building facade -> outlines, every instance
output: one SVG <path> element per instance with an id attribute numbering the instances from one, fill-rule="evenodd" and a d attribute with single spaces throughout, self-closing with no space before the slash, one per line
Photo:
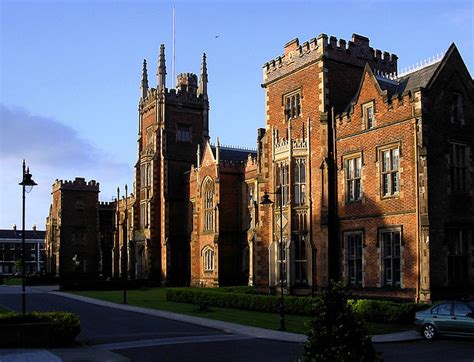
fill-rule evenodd
<path id="1" fill-rule="evenodd" d="M 11 230 L 0 230 L 0 276 L 10 276 L 21 272 L 22 250 L 22 230 L 18 230 L 15 224 Z M 25 230 L 25 270 L 27 274 L 32 274 L 44 272 L 44 264 L 45 254 L 44 249 L 45 231 L 37 230 L 35 225 L 31 230 Z"/>
<path id="2" fill-rule="evenodd" d="M 263 65 L 263 87 L 265 93 L 266 127 L 258 129 L 256 151 L 209 144 L 209 107 L 206 55 L 202 57 L 200 78 L 190 72 L 178 75 L 175 88 L 167 89 L 164 45 L 160 47 L 156 88 L 149 87 L 146 60 L 143 65 L 138 115 L 138 155 L 133 193 L 117 199 L 114 218 L 107 211 L 102 218 L 109 227 L 96 226 L 97 234 L 109 241 L 96 244 L 109 261 L 100 264 L 115 277 L 146 278 L 167 285 L 187 285 L 213 287 L 235 284 L 248 284 L 269 292 L 278 290 L 282 280 L 285 293 L 310 294 L 328 285 L 331 279 L 344 280 L 357 295 L 426 301 L 459 291 L 470 294 L 474 285 L 474 159 L 473 81 L 455 45 L 451 45 L 444 56 L 397 75 L 397 55 L 373 48 L 368 38 L 354 33 L 350 41 L 322 34 L 301 45 L 297 38 L 285 44 L 282 54 Z M 60 217 L 54 210 L 48 219 L 47 238 L 53 238 Z M 55 244 L 51 243 L 47 254 L 54 260 Z M 265 194 L 272 200 L 271 205 L 260 204 Z M 53 211 L 59 199 L 53 188 Z M 98 185 L 93 197 L 97 205 Z"/>
<path id="3" fill-rule="evenodd" d="M 93 180 L 86 182 L 84 178 L 76 178 L 72 181 L 56 180 L 52 187 L 52 202 L 46 222 L 46 231 L 45 240 L 47 264 L 47 272 L 64 277 L 69 274 L 80 273 L 94 275 L 99 275 L 101 271 L 101 253 L 98 205 L 99 183 Z"/>

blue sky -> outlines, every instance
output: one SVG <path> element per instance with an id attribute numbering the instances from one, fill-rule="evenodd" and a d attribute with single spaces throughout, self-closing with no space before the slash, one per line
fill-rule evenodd
<path id="1" fill-rule="evenodd" d="M 167 86 L 171 87 L 172 6 L 176 7 L 176 73 L 191 72 L 199 74 L 201 54 L 206 51 L 208 59 L 211 133 L 213 140 L 218 135 L 222 144 L 255 147 L 256 128 L 265 126 L 264 93 L 261 88 L 263 63 L 283 53 L 283 44 L 296 37 L 305 41 L 324 33 L 349 40 L 354 32 L 370 37 L 371 46 L 399 55 L 399 69 L 445 51 L 452 42 L 456 43 L 471 74 L 474 68 L 474 1 L 397 1 L 287 2 L 283 1 L 239 2 L 222 1 L 210 2 L 120 1 L 14 1 L 0 0 L 0 228 L 10 228 L 13 223 L 21 226 L 21 161 L 25 158 L 38 185 L 27 197 L 27 228 L 36 223 L 43 230 L 51 199 L 51 186 L 55 179 L 73 179 L 76 175 L 101 182 L 101 201 L 111 201 L 117 187 L 133 183 L 133 166 L 136 160 L 137 112 L 142 61 L 147 58 L 149 86 L 156 87 L 157 57 L 160 43 L 165 43 L 168 72 Z"/>

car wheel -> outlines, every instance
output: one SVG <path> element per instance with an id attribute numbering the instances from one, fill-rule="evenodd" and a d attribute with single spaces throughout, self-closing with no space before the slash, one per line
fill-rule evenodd
<path id="1" fill-rule="evenodd" d="M 436 336 L 436 331 L 435 327 L 431 324 L 425 324 L 423 327 L 422 332 L 425 339 L 429 340 L 433 340 Z"/>

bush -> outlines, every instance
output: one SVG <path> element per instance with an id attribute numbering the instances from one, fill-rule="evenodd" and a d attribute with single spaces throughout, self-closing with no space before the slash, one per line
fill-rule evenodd
<path id="1" fill-rule="evenodd" d="M 173 302 L 231 308 L 251 310 L 274 313 L 279 313 L 280 300 L 280 296 L 256 294 L 255 290 L 251 287 L 226 287 L 222 288 L 168 288 L 166 291 L 166 299 Z M 414 318 L 415 312 L 427 308 L 425 304 L 376 300 L 362 300 L 349 300 L 348 304 L 353 310 L 357 316 L 368 322 L 391 323 L 410 324 L 414 322 Z M 304 315 L 313 315 L 313 304 L 320 299 L 318 297 L 287 296 L 284 297 L 285 303 L 285 312 L 289 314 Z"/>
<path id="2" fill-rule="evenodd" d="M 311 322 L 307 342 L 305 343 L 303 361 L 372 361 L 377 360 L 377 356 L 366 328 L 361 320 L 354 312 L 348 303 L 346 292 L 341 284 L 331 284 L 328 289 L 322 292 L 320 299 L 317 300 L 314 306 L 314 316 Z"/>
<path id="3" fill-rule="evenodd" d="M 408 303 L 409 302 L 402 303 L 390 301 L 374 300 L 366 300 L 362 299 L 360 300 L 351 300 L 349 303 L 357 315 L 366 321 L 386 323 L 395 323 L 410 324 L 414 323 L 415 312 L 426 308 L 426 304 Z"/>
<path id="4" fill-rule="evenodd" d="M 242 309 L 266 312 L 275 313 L 279 313 L 280 297 L 273 295 L 260 295 L 245 289 L 247 294 L 223 290 L 220 288 L 211 289 L 197 288 L 168 288 L 166 291 L 166 300 L 181 303 L 187 303 L 220 307 Z M 307 297 L 285 296 L 284 300 L 285 304 L 285 312 L 289 314 L 310 315 L 315 298 Z"/>
<path id="5" fill-rule="evenodd" d="M 81 330 L 79 317 L 73 313 L 65 312 L 33 312 L 25 315 L 14 313 L 10 313 L 0 314 L 0 328 L 4 325 L 35 323 L 46 323 L 50 326 L 51 339 L 50 341 L 53 346 L 60 346 L 72 344 Z"/>

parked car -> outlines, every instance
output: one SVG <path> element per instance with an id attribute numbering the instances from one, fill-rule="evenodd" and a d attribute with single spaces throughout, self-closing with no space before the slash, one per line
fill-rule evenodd
<path id="1" fill-rule="evenodd" d="M 439 336 L 457 336 L 474 337 L 474 302 L 458 301 L 446 301 L 437 304 L 425 310 L 415 313 L 415 325 L 418 331 L 420 331 L 427 340 L 431 340 Z"/>

